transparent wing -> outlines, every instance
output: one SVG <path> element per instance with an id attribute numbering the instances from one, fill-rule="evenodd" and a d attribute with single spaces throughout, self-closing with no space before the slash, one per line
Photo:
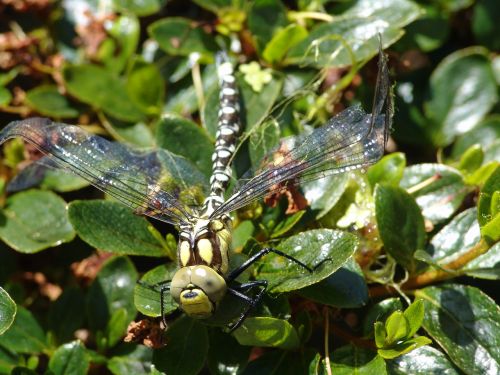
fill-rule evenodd
<path id="1" fill-rule="evenodd" d="M 188 161 L 165 150 L 149 151 L 135 151 L 122 144 L 110 142 L 100 137 L 89 134 L 79 127 L 55 122 L 41 118 L 31 118 L 21 121 L 12 122 L 0 132 L 0 144 L 11 138 L 19 137 L 32 144 L 49 157 L 44 159 L 24 175 L 27 180 L 39 178 L 44 168 L 51 167 L 63 168 L 74 173 L 133 209 L 138 213 L 152 217 L 168 223 L 177 224 L 185 221 L 191 216 L 190 209 L 182 203 L 196 205 L 194 197 L 203 195 L 204 177 Z M 35 181 L 23 181 L 27 187 Z"/>
<path id="2" fill-rule="evenodd" d="M 303 182 L 320 178 L 335 173 L 341 173 L 373 164 L 383 155 L 392 119 L 392 102 L 387 65 L 385 56 L 380 51 L 379 60 L 379 68 L 372 113 L 367 115 L 360 106 L 354 106 L 346 109 L 329 120 L 327 124 L 314 130 L 310 135 L 293 137 L 283 140 L 279 147 L 268 154 L 258 170 L 244 176 L 238 182 L 234 193 L 213 213 L 212 217 L 233 211 L 269 194 Z"/>

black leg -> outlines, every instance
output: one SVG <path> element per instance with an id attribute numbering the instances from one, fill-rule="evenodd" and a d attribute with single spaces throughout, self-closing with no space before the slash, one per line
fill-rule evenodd
<path id="1" fill-rule="evenodd" d="M 227 281 L 233 281 L 243 272 L 254 263 L 267 254 L 272 252 L 285 258 L 299 265 L 308 271 L 312 273 L 313 269 L 291 256 L 285 253 L 275 249 L 271 248 L 263 248 L 256 254 L 251 257 L 240 266 L 236 269 L 231 272 L 227 277 Z"/>
<path id="2" fill-rule="evenodd" d="M 165 294 L 166 292 L 170 291 L 170 285 L 166 286 L 162 286 L 160 290 L 160 300 L 161 308 L 160 308 L 162 320 L 164 325 L 165 329 L 167 328 L 166 315 L 164 310 L 164 306 Z"/>
<path id="3" fill-rule="evenodd" d="M 237 321 L 237 322 L 229 326 L 229 333 L 230 333 L 237 329 L 244 321 L 250 312 L 261 300 L 266 289 L 268 284 L 266 280 L 257 280 L 246 283 L 240 285 L 235 288 L 228 288 L 228 292 L 242 299 L 247 302 L 247 307 L 240 316 Z M 236 289 L 244 290 L 248 290 L 256 286 L 260 286 L 261 290 L 252 298 L 244 294 Z"/>

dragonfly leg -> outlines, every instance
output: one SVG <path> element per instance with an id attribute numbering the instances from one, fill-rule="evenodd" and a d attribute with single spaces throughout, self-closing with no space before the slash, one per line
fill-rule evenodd
<path id="1" fill-rule="evenodd" d="M 237 329 L 244 321 L 250 312 L 261 300 L 266 289 L 268 284 L 266 280 L 257 280 L 242 284 L 234 288 L 228 288 L 228 292 L 242 299 L 247 302 L 247 306 L 238 319 L 235 323 L 229 326 L 229 333 L 230 333 Z M 241 292 L 250 289 L 254 287 L 261 287 L 258 293 L 252 298 L 248 296 Z"/>
<path id="2" fill-rule="evenodd" d="M 308 266 L 295 258 L 279 250 L 272 248 L 263 248 L 259 252 L 252 256 L 236 269 L 231 272 L 227 277 L 227 279 L 229 282 L 233 281 L 242 273 L 254 263 L 264 256 L 272 252 L 285 258 L 297 264 L 305 269 L 311 273 L 313 272 L 313 269 Z"/>
<path id="3" fill-rule="evenodd" d="M 166 315 L 165 312 L 164 307 L 165 293 L 170 291 L 170 285 L 163 285 L 160 290 L 160 311 L 163 323 L 165 328 L 167 327 Z"/>

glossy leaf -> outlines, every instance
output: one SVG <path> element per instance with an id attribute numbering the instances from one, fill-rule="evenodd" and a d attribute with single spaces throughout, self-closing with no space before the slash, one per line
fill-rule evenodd
<path id="1" fill-rule="evenodd" d="M 445 146 L 451 143 L 454 137 L 470 130 L 476 126 L 489 111 L 497 100 L 497 90 L 487 50 L 477 47 L 458 51 L 450 55 L 444 60 L 440 64 L 433 73 L 430 82 L 431 97 L 424 107 L 427 116 L 433 121 L 428 130 L 436 146 Z"/>
<path id="2" fill-rule="evenodd" d="M 493 144 L 496 139 L 500 138 L 500 116 L 496 115 L 492 115 L 487 117 L 482 121 L 472 130 L 458 137 L 452 148 L 452 155 L 455 159 L 459 159 L 467 149 L 475 144 L 480 144 L 484 149 Z"/>
<path id="3" fill-rule="evenodd" d="M 437 287 L 428 287 L 417 291 L 416 296 L 424 300 L 425 308 L 425 314 L 423 326 L 427 332 L 444 350 L 455 364 L 466 373 L 499 373 L 500 353 L 500 337 L 497 332 L 500 324 L 500 311 L 494 301 L 478 289 L 469 286 L 457 285 L 445 285 Z"/>
<path id="4" fill-rule="evenodd" d="M 141 108 L 144 112 L 152 114 L 159 114 L 164 101 L 165 92 L 165 82 L 159 70 L 156 65 L 150 64 L 137 60 L 127 78 L 126 86 L 128 95 L 135 104 Z"/>
<path id="5" fill-rule="evenodd" d="M 375 207 L 376 215 L 380 236 L 384 244 L 384 249 L 401 264 L 411 270 L 415 269 L 415 261 L 412 255 L 415 251 L 424 247 L 426 238 L 424 222 L 421 212 L 415 201 L 407 192 L 400 188 L 383 185 L 377 185 L 375 192 Z"/>
<path id="6" fill-rule="evenodd" d="M 84 345 L 79 341 L 74 341 L 63 345 L 56 350 L 50 359 L 48 367 L 55 375 L 86 375 L 90 365 Z"/>
<path id="7" fill-rule="evenodd" d="M 500 189 L 500 166 L 498 166 L 485 183 L 480 193 L 478 205 L 478 219 L 481 229 L 481 235 L 486 238 L 490 242 L 494 242 L 500 240 L 500 197 L 499 193 Z"/>
<path id="8" fill-rule="evenodd" d="M 444 165 L 436 164 L 418 164 L 406 168 L 401 181 L 401 187 L 409 190 L 422 210 L 422 215 L 433 223 L 439 223 L 449 218 L 458 208 L 461 204 L 468 191 L 464 183 L 462 175 L 455 169 Z"/>
<path id="9" fill-rule="evenodd" d="M 129 344 L 121 347 L 118 351 L 115 350 L 113 354 L 114 356 L 107 361 L 107 368 L 115 375 L 126 375 L 130 374 L 145 375 L 163 375 L 153 367 L 151 363 L 154 350 L 143 345 L 133 345 Z"/>
<path id="10" fill-rule="evenodd" d="M 390 374 L 399 375 L 406 375 L 410 373 L 416 375 L 426 375 L 430 373 L 452 375 L 458 375 L 459 373 L 446 356 L 438 350 L 430 346 L 424 346 L 386 362 L 387 367 Z"/>
<path id="11" fill-rule="evenodd" d="M 355 373 L 361 375 L 378 374 L 385 375 L 386 371 L 384 360 L 373 351 L 366 349 L 350 345 L 346 345 L 336 350 L 330 355 L 331 365 L 331 374 L 346 375 Z"/>
<path id="12" fill-rule="evenodd" d="M 28 310 L 21 306 L 18 306 L 14 322 L 8 330 L 4 334 L 0 336 L 0 346 L 7 348 L 12 352 L 18 353 L 37 354 L 42 352 L 47 349 L 47 345 L 44 332 L 38 322 Z"/>
<path id="13" fill-rule="evenodd" d="M 16 303 L 12 299 L 9 295 L 4 289 L 0 287 L 0 335 L 7 331 L 13 323 L 16 315 L 17 309 Z"/>
<path id="14" fill-rule="evenodd" d="M 60 93 L 56 85 L 47 85 L 45 86 L 39 86 L 31 90 L 26 93 L 26 100 L 28 105 L 40 114 L 57 118 L 73 118 L 78 116 L 80 112 L 71 106 L 67 98 Z"/>
<path id="15" fill-rule="evenodd" d="M 401 300 L 398 298 L 388 298 L 372 306 L 366 315 L 363 324 L 363 333 L 366 335 L 372 332 L 374 323 L 377 321 L 382 322 L 386 320 L 390 314 L 398 310 L 402 310 L 403 306 Z"/>
<path id="16" fill-rule="evenodd" d="M 326 229 L 318 229 L 304 232 L 289 238 L 281 242 L 277 249 L 282 251 L 314 269 L 311 273 L 287 259 L 272 253 L 266 256 L 256 278 L 269 280 L 268 292 L 279 293 L 300 289 L 318 282 L 332 274 L 346 262 L 356 249 L 357 241 L 354 235 L 342 231 Z"/>
<path id="17" fill-rule="evenodd" d="M 97 277 L 93 282 L 88 293 L 86 302 L 89 322 L 91 329 L 96 330 L 104 330 L 107 326 L 115 311 L 122 308 L 126 310 L 127 314 L 126 318 L 127 324 L 136 316 L 136 310 L 133 301 L 133 292 L 138 276 L 134 266 L 128 258 L 124 257 L 113 257 L 107 261 L 101 269 Z M 123 328 L 123 335 L 125 332 L 126 324 Z"/>
<path id="18" fill-rule="evenodd" d="M 157 21 L 153 23 L 148 27 L 148 31 L 151 37 L 156 40 L 162 49 L 170 55 L 188 56 L 193 53 L 198 53 L 210 61 L 214 52 L 218 51 L 218 48 L 211 36 L 204 31 L 204 29 L 187 19 L 178 17 L 169 17 Z"/>
<path id="19" fill-rule="evenodd" d="M 270 63 L 276 63 L 283 59 L 289 49 L 307 37 L 308 33 L 306 29 L 302 26 L 297 24 L 291 24 L 286 27 L 278 31 L 265 47 L 262 53 L 263 58 Z"/>
<path id="20" fill-rule="evenodd" d="M 142 120 L 146 117 L 143 112 L 132 100 L 128 95 L 125 83 L 119 78 L 104 68 L 94 65 L 81 65 L 77 66 L 66 66 L 63 72 L 66 86 L 70 94 L 74 96 L 83 102 L 103 111 L 111 116 L 120 120 L 133 122 Z"/>
<path id="21" fill-rule="evenodd" d="M 406 166 L 406 159 L 404 153 L 392 153 L 392 154 L 384 156 L 381 160 L 374 165 L 369 168 L 367 174 L 370 184 L 373 188 L 378 183 L 382 183 L 394 186 L 398 185 L 403 175 L 404 170 Z"/>
<path id="22" fill-rule="evenodd" d="M 480 145 L 476 144 L 468 148 L 461 157 L 457 168 L 467 174 L 474 173 L 481 165 L 484 159 L 484 151 Z"/>
<path id="23" fill-rule="evenodd" d="M 268 317 L 252 317 L 246 319 L 241 327 L 234 331 L 234 336 L 241 345 L 265 347 L 273 347 L 285 349 L 294 349 L 298 347 L 299 343 L 299 338 L 297 332 L 293 326 L 285 320 Z"/>
<path id="24" fill-rule="evenodd" d="M 300 290 L 300 295 L 317 302 L 327 305 L 344 308 L 353 308 L 365 305 L 368 301 L 368 289 L 361 268 L 351 257 L 343 266 L 330 276 L 318 283 Z"/>
<path id="25" fill-rule="evenodd" d="M 208 350 L 209 344 L 207 330 L 205 326 L 193 319 L 184 317 L 177 320 L 166 332 L 166 342 L 176 343 L 173 345 L 168 345 L 160 350 L 156 350 L 153 355 L 153 363 L 159 370 L 169 374 L 178 374 L 193 375 L 198 374 L 203 367 Z"/>
<path id="26" fill-rule="evenodd" d="M 212 169 L 212 163 L 211 158 L 214 148 L 212 143 L 204 130 L 194 123 L 179 116 L 171 114 L 167 114 L 162 116 L 161 120 L 156 125 L 156 140 L 157 146 L 168 150 L 175 154 L 183 156 L 194 163 L 194 165 L 207 176 L 210 176 Z M 193 147 L 193 141 L 195 138 L 197 142 L 196 147 Z"/>
<path id="27" fill-rule="evenodd" d="M 500 243 L 498 242 L 490 248 L 486 253 L 481 255 L 468 263 L 463 269 L 466 274 L 473 277 L 494 280 L 500 280 Z"/>
<path id="28" fill-rule="evenodd" d="M 315 215 L 318 220 L 328 214 L 333 207 L 337 204 L 347 188 L 349 180 L 349 174 L 334 174 L 320 179 L 307 182 L 301 184 L 302 191 L 304 192 L 304 197 L 307 199 L 310 209 L 317 211 Z"/>
<path id="29" fill-rule="evenodd" d="M 90 200 L 86 201 L 74 201 L 70 203 L 68 211 L 69 218 L 79 236 L 93 247 L 118 254 L 139 255 L 158 257 L 165 256 L 167 252 L 158 239 L 161 235 L 156 230 L 145 218 L 135 215 L 127 208 L 118 203 L 101 200 Z"/>
<path id="30" fill-rule="evenodd" d="M 426 337 L 422 336 L 419 336 L 412 339 L 406 340 L 399 343 L 390 348 L 386 349 L 378 349 L 378 354 L 385 359 L 392 359 L 404 354 L 408 353 L 420 347 L 430 344 L 432 341 Z"/>
<path id="31" fill-rule="evenodd" d="M 0 238 L 12 248 L 20 252 L 27 253 L 34 253 L 70 241 L 74 238 L 75 233 L 68 219 L 66 208 L 66 203 L 58 196 L 52 192 L 46 191 L 31 190 L 24 192 L 18 193 L 9 197 L 4 208 L 0 212 Z"/>

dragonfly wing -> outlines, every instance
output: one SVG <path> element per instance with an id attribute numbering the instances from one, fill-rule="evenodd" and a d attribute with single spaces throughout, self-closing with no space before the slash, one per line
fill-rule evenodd
<path id="1" fill-rule="evenodd" d="M 341 112 L 328 121 L 326 125 L 316 129 L 308 135 L 301 135 L 286 139 L 274 150 L 266 156 L 259 170 L 245 175 L 238 181 L 236 189 L 229 199 L 214 212 L 212 216 L 230 212 L 242 207 L 257 199 L 276 191 L 280 191 L 289 186 L 316 179 L 332 174 L 341 173 L 371 165 L 380 159 L 383 155 L 392 120 L 392 102 L 386 58 L 381 51 L 379 59 L 379 70 L 372 113 L 368 114 L 359 106 L 350 107 Z"/>
<path id="2" fill-rule="evenodd" d="M 31 118 L 26 120 L 12 122 L 0 132 L 0 144 L 11 138 L 19 137 L 32 144 L 49 157 L 50 160 L 45 159 L 43 166 L 63 168 L 72 172 L 141 214 L 147 215 L 168 223 L 177 224 L 188 219 L 190 215 L 187 208 L 180 202 L 180 197 L 187 188 L 194 189 L 190 183 L 203 180 L 202 174 L 191 170 L 184 179 L 179 177 L 179 170 L 187 167 L 181 163 L 189 163 L 184 159 L 162 150 L 145 152 L 133 150 L 122 144 L 110 142 L 102 138 L 88 133 L 79 127 L 55 122 L 41 118 Z M 38 173 L 33 173 L 27 177 L 36 177 Z"/>

